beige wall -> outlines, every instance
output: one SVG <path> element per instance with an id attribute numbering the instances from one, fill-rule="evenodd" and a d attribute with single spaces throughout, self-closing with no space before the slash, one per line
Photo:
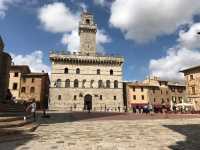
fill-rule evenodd
<path id="1" fill-rule="evenodd" d="M 32 101 L 30 100 L 34 99 L 39 102 L 41 100 L 42 96 L 42 78 L 36 77 L 30 78 L 32 77 L 28 77 L 23 78 L 26 80 L 23 80 L 22 78 L 21 83 L 20 98 L 23 100 L 28 101 Z M 35 90 L 35 92 L 31 92 L 33 93 L 30 92 L 32 86 Z M 26 90 L 24 91 L 26 92 L 22 92 L 22 89 L 24 86 Z M 32 79 L 34 79 L 34 82 L 32 82 Z"/>
<path id="2" fill-rule="evenodd" d="M 73 64 L 63 63 L 52 63 L 51 83 L 50 94 L 50 105 L 52 109 L 68 109 L 76 104 L 76 107 L 82 110 L 84 106 L 84 96 L 88 94 L 92 95 L 92 100 L 93 110 L 99 110 L 104 109 L 106 104 L 106 108 L 112 108 L 112 110 L 116 110 L 118 106 L 123 107 L 123 99 L 122 94 L 123 90 L 122 83 L 122 65 L 118 65 L 106 64 L 107 65 L 100 64 L 98 65 L 90 63 L 86 64 Z M 110 80 L 110 88 L 98 88 L 98 81 L 101 79 L 106 87 L 106 80 Z M 55 88 L 55 82 L 58 78 L 62 80 L 61 88 Z M 65 80 L 70 78 L 70 88 L 65 88 Z M 79 83 L 79 88 L 74 88 L 74 79 L 78 79 Z M 118 82 L 118 88 L 114 89 L 114 82 L 116 79 Z M 68 74 L 64 74 L 64 68 L 68 68 L 69 71 Z M 86 79 L 85 88 L 82 87 L 82 81 Z M 93 88 L 90 87 L 90 81 L 94 79 Z M 78 67 L 80 70 L 80 74 L 76 74 L 76 70 Z M 97 69 L 101 70 L 100 71 L 100 75 L 97 75 Z M 113 75 L 110 75 L 110 69 L 114 70 L 113 71 Z M 62 99 L 58 100 L 58 95 L 61 95 Z M 75 95 L 77 96 L 77 100 L 73 100 Z M 100 100 L 100 95 L 102 95 L 102 100 Z M 114 100 L 114 96 L 116 96 L 116 100 Z"/>
<path id="3" fill-rule="evenodd" d="M 196 69 L 189 70 L 185 72 L 186 89 L 187 93 L 187 97 L 188 101 L 191 101 L 193 103 L 194 107 L 194 109 L 199 111 L 200 109 L 200 68 L 196 68 Z M 193 77 L 193 79 L 191 79 L 191 74 Z M 192 88 L 194 88 L 194 94 L 192 89 Z"/>
<path id="4" fill-rule="evenodd" d="M 10 75 L 9 88 L 14 98 L 15 96 L 16 99 L 20 99 L 19 93 L 20 95 L 21 82 L 20 84 L 21 78 L 21 72 L 19 70 L 15 70 L 15 72 L 13 69 L 11 72 L 10 70 Z M 17 89 L 13 89 L 13 85 L 16 84 L 17 84 Z M 18 73 L 18 77 L 15 77 L 15 73 Z"/>
<path id="5" fill-rule="evenodd" d="M 186 99 L 185 98 L 186 94 L 185 92 L 185 88 L 184 86 L 174 85 L 166 85 L 163 81 L 163 84 L 160 84 L 157 80 L 157 84 L 156 81 L 147 82 L 145 79 L 145 81 L 138 84 L 139 83 L 127 83 L 126 86 L 128 92 L 127 93 L 127 102 L 129 107 L 131 107 L 131 104 L 145 104 L 150 103 L 154 105 L 160 105 L 164 102 L 166 105 L 170 105 L 171 106 L 175 104 L 175 101 L 173 100 L 176 100 L 176 103 L 180 103 L 179 99 L 180 100 Z M 144 100 L 141 100 L 141 96 L 144 95 Z M 136 100 L 133 99 L 134 94 L 136 96 Z M 143 92 L 142 93 L 141 88 L 143 88 Z M 132 90 L 135 89 L 135 91 Z M 175 90 L 172 90 L 173 89 Z"/>
<path id="6" fill-rule="evenodd" d="M 149 97 L 148 93 L 149 91 L 147 87 L 139 86 L 141 87 L 135 86 L 128 86 L 128 106 L 131 107 L 131 104 L 147 104 L 149 101 Z M 143 88 L 143 92 L 142 93 L 141 88 Z M 144 98 L 142 101 L 142 96 L 144 96 Z M 136 98 L 137 99 L 134 99 L 134 95 Z M 134 88 L 135 90 L 135 91 L 133 90 Z"/>

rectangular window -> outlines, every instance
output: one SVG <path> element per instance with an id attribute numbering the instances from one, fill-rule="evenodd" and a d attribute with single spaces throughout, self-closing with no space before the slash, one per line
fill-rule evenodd
<path id="1" fill-rule="evenodd" d="M 144 89 L 142 88 L 144 87 L 141 87 L 141 91 L 142 93 Z"/>
<path id="2" fill-rule="evenodd" d="M 133 100 L 136 100 L 136 95 L 133 95 Z"/>
<path id="3" fill-rule="evenodd" d="M 115 95 L 113 98 L 115 101 L 117 99 Z"/>
<path id="4" fill-rule="evenodd" d="M 195 94 L 195 87 L 192 87 L 192 94 Z"/>
<path id="5" fill-rule="evenodd" d="M 61 100 L 61 95 L 58 95 L 58 100 Z"/>
<path id="6" fill-rule="evenodd" d="M 75 96 L 74 94 L 74 100 L 78 99 L 77 98 L 76 94 Z"/>
<path id="7" fill-rule="evenodd" d="M 133 91 L 135 92 L 135 87 L 133 87 Z"/>
<path id="8" fill-rule="evenodd" d="M 156 102 L 156 98 L 154 98 L 154 102 Z"/>
<path id="9" fill-rule="evenodd" d="M 191 76 L 190 74 L 190 80 L 193 80 L 194 79 L 192 74 Z"/>
<path id="10" fill-rule="evenodd" d="M 166 102 L 164 100 L 162 97 L 162 104 Z"/>
<path id="11" fill-rule="evenodd" d="M 141 96 L 142 100 L 144 100 L 144 95 Z"/>
<path id="12" fill-rule="evenodd" d="M 18 84 L 17 83 L 13 83 L 13 90 L 17 90 L 18 86 Z"/>
<path id="13" fill-rule="evenodd" d="M 153 89 L 153 93 L 155 94 L 155 89 Z"/>
<path id="14" fill-rule="evenodd" d="M 25 93 L 26 92 L 26 88 L 24 87 L 21 88 L 21 93 Z"/>
<path id="15" fill-rule="evenodd" d="M 14 77 L 18 77 L 19 73 L 18 75 L 18 72 L 15 72 L 14 75 Z"/>
<path id="16" fill-rule="evenodd" d="M 100 95 L 100 100 L 102 100 L 102 95 Z"/>
<path id="17" fill-rule="evenodd" d="M 182 103 L 182 97 L 178 97 L 179 103 Z"/>

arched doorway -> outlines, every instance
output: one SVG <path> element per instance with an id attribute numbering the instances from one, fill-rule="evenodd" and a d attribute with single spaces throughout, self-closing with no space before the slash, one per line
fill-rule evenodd
<path id="1" fill-rule="evenodd" d="M 91 110 L 92 108 L 92 96 L 88 94 L 86 96 L 85 94 L 84 101 L 84 109 L 87 110 Z"/>

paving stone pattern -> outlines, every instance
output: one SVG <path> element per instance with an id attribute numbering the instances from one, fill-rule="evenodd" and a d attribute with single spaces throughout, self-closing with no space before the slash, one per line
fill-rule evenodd
<path id="1" fill-rule="evenodd" d="M 171 149 L 184 150 L 188 149 L 193 150 L 200 149 L 199 145 L 200 133 L 200 119 L 165 119 L 163 120 L 130 120 L 116 121 L 112 120 L 96 121 L 83 121 L 71 122 L 48 124 L 42 124 L 34 133 L 34 138 L 25 142 L 21 140 L 12 141 L 8 143 L 0 143 L 0 148 L 3 150 L 12 149 L 14 148 L 18 150 L 61 150 L 166 150 Z"/>

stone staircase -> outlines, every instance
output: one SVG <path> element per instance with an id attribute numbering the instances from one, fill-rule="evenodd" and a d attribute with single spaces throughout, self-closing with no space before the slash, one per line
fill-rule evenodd
<path id="1" fill-rule="evenodd" d="M 13 137 L 17 135 L 24 134 L 29 132 L 33 132 L 39 125 L 38 123 L 34 122 L 33 123 L 33 118 L 24 111 L 25 109 L 24 105 L 20 104 L 1 104 L 0 102 L 0 143 L 2 142 L 9 137 Z M 24 120 L 24 116 L 26 116 L 26 120 Z"/>

